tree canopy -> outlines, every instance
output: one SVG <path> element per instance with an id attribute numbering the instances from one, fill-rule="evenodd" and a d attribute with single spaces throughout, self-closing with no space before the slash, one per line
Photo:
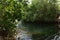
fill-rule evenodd
<path id="1" fill-rule="evenodd" d="M 57 5 L 57 1 L 55 0 L 49 0 L 51 1 L 47 0 L 35 0 L 37 1 L 33 1 L 31 6 L 29 6 L 31 7 L 27 9 L 23 16 L 24 21 L 25 20 L 32 21 L 55 21 L 57 19 L 58 11 L 57 13 L 58 8 Z"/>

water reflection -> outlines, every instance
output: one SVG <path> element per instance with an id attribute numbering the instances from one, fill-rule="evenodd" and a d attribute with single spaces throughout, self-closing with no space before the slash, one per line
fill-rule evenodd
<path id="1" fill-rule="evenodd" d="M 32 40 L 31 35 L 27 29 L 28 28 L 23 27 L 22 22 L 21 20 L 17 25 L 17 32 L 18 34 L 16 36 L 16 40 Z"/>
<path id="2" fill-rule="evenodd" d="M 16 39 L 17 40 L 33 40 L 31 38 L 31 34 L 27 34 L 27 32 L 23 30 L 20 30 L 20 33 L 17 34 Z"/>
<path id="3" fill-rule="evenodd" d="M 47 37 L 56 33 L 57 32 L 56 25 L 54 24 L 43 24 L 35 23 L 27 22 L 27 23 L 22 21 L 22 19 L 17 25 L 17 30 L 18 34 L 17 35 L 16 40 L 42 40 L 43 38 L 43 40 Z M 54 27 L 55 27 L 55 28 L 54 29 Z M 37 35 L 36 36 L 36 34 L 37 34 Z"/>

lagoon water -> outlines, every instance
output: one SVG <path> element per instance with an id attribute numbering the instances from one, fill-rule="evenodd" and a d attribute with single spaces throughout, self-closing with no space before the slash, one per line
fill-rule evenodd
<path id="1" fill-rule="evenodd" d="M 39 32 L 42 36 L 42 34 L 48 37 L 48 35 L 52 35 L 57 32 L 56 28 L 52 27 L 55 25 L 51 24 L 53 25 L 47 24 L 40 24 L 28 22 L 29 23 L 24 22 L 21 20 L 17 25 L 17 30 L 18 34 L 16 36 L 16 40 L 41 40 L 38 38 L 41 38 L 36 35 L 36 37 L 34 38 L 32 38 L 32 34 L 39 34 Z M 43 39 L 43 38 L 42 37 L 42 39 Z"/>
<path id="2" fill-rule="evenodd" d="M 20 21 L 17 25 L 17 30 L 18 34 L 16 36 L 16 40 L 32 40 L 31 35 L 28 31 L 27 29 L 22 26 L 22 21 Z M 23 31 L 23 29 L 24 29 L 24 30 Z M 25 29 L 26 29 L 26 30 L 25 31 Z"/>

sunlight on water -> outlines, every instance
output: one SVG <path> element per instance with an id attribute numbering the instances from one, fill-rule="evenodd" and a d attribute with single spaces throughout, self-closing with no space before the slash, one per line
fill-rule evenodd
<path id="1" fill-rule="evenodd" d="M 23 28 L 22 25 L 22 19 L 17 25 L 17 30 L 18 34 L 16 36 L 16 40 L 33 40 L 31 38 L 31 34 L 28 33 L 28 30 L 22 30 L 18 28 Z"/>

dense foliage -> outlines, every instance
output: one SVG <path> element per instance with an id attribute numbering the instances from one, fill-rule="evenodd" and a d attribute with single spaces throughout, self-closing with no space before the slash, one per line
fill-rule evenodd
<path id="1" fill-rule="evenodd" d="M 34 2 L 33 3 L 29 5 L 27 4 L 27 1 L 24 1 L 24 0 L 17 0 L 15 1 L 15 0 L 0 0 L 0 34 L 3 35 L 3 36 L 12 35 L 15 32 L 16 29 L 15 28 L 16 28 L 16 23 L 21 20 L 20 19 L 26 20 L 25 21 L 42 21 L 43 20 L 44 21 L 45 20 L 45 21 L 53 21 L 56 20 L 56 18 L 58 13 L 57 13 L 57 5 L 56 5 L 56 0 L 50 0 L 50 1 L 47 1 L 47 0 L 39 0 L 39 2 L 38 1 L 35 3 Z M 4 35 L 3 34 L 4 34 Z"/>
<path id="2" fill-rule="evenodd" d="M 58 8 L 57 10 L 57 6 L 56 2 L 57 4 L 56 0 L 49 0 L 51 1 L 47 0 L 35 0 L 37 1 L 33 1 L 32 6 L 31 4 L 30 8 L 27 9 L 23 16 L 23 19 L 29 21 L 55 21 L 57 19 L 58 11 L 57 13 Z"/>
<path id="3" fill-rule="evenodd" d="M 1 35 L 5 36 L 9 35 L 13 35 L 11 34 L 15 33 L 16 28 L 15 30 L 16 26 L 17 21 L 21 19 L 21 14 L 23 10 L 22 11 L 23 7 L 23 4 L 22 6 L 23 2 L 22 1 L 20 2 L 12 0 L 1 0 L 0 3 L 0 31 Z"/>

